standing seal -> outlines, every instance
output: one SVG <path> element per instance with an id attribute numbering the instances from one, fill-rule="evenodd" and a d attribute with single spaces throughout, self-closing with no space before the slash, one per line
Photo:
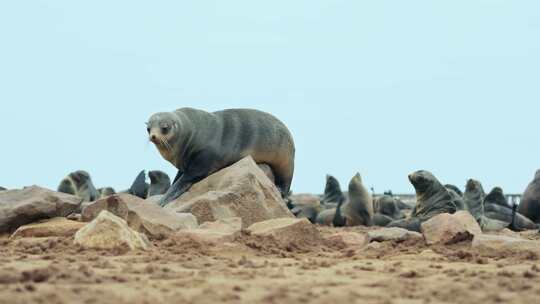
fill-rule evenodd
<path id="1" fill-rule="evenodd" d="M 484 214 L 484 208 L 485 192 L 482 185 L 479 181 L 470 178 L 467 182 L 465 189 L 465 192 L 463 196 L 465 203 L 469 211 L 478 222 Z"/>
<path id="2" fill-rule="evenodd" d="M 160 205 L 164 206 L 184 193 L 195 183 L 220 170 L 231 165 L 247 156 L 251 156 L 256 163 L 263 163 L 270 166 L 275 176 L 275 183 L 284 198 L 288 195 L 293 177 L 295 148 L 292 136 L 286 126 L 279 120 L 270 114 L 261 111 L 249 109 L 230 109 L 211 113 L 191 108 L 182 108 L 172 112 L 163 112 L 152 115 L 147 124 L 147 129 L 150 141 L 154 143 L 161 155 L 179 170 L 171 186 L 160 201 Z"/>
<path id="3" fill-rule="evenodd" d="M 155 171 L 149 171 L 148 175 L 150 179 L 151 182 L 148 191 L 147 197 L 149 197 L 157 195 L 162 195 L 166 193 L 169 188 L 171 184 L 170 178 L 167 174 L 163 172 L 158 170 L 153 170 Z"/>
<path id="4" fill-rule="evenodd" d="M 57 191 L 60 192 L 74 195 L 80 198 L 85 202 L 91 202 L 97 200 L 100 196 L 99 192 L 96 189 L 88 172 L 81 170 L 71 173 L 62 180 L 58 186 Z"/>
<path id="5" fill-rule="evenodd" d="M 327 173 L 326 178 L 326 182 L 325 187 L 324 194 L 321 199 L 321 203 L 324 205 L 330 205 L 342 203 L 346 200 L 346 197 L 342 191 L 339 181 L 333 176 Z"/>
<path id="6" fill-rule="evenodd" d="M 520 203 L 518 208 L 518 212 L 524 215 L 536 223 L 540 223 L 540 170 L 536 171 L 534 179 L 530 182 L 525 191 L 523 195 Z"/>

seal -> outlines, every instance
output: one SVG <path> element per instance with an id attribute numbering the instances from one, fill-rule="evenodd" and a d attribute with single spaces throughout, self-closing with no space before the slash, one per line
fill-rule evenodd
<path id="1" fill-rule="evenodd" d="M 358 172 L 351 180 L 349 184 L 348 191 L 349 200 L 345 203 L 342 202 L 338 207 L 337 210 L 343 209 L 343 216 L 345 219 L 346 226 L 356 226 L 360 225 L 369 226 L 373 226 L 373 202 L 371 193 L 363 186 L 361 176 Z M 340 207 L 342 203 L 344 207 Z"/>
<path id="2" fill-rule="evenodd" d="M 445 184 L 447 185 L 443 185 L 448 189 L 453 190 L 454 192 L 460 196 L 462 196 L 465 194 L 459 189 L 460 188 L 456 186 L 451 184 Z"/>
<path id="3" fill-rule="evenodd" d="M 524 215 L 529 218 L 536 223 L 540 223 L 540 170 L 537 170 L 535 174 L 534 179 L 530 182 L 525 190 L 518 208 L 518 212 Z"/>
<path id="4" fill-rule="evenodd" d="M 256 163 L 263 163 L 270 166 L 275 176 L 275 183 L 284 198 L 289 194 L 294 171 L 294 164 L 295 148 L 292 136 L 286 126 L 279 120 L 270 114 L 261 111 L 249 109 L 230 109 L 211 113 L 193 108 L 182 108 L 172 112 L 163 112 L 152 115 L 147 124 L 147 129 L 150 141 L 154 143 L 163 158 L 177 168 L 178 172 L 171 186 L 160 200 L 160 205 L 164 206 L 184 193 L 195 183 L 218 171 L 223 168 L 231 165 L 247 156 L 251 156 Z"/>
<path id="5" fill-rule="evenodd" d="M 110 196 L 116 194 L 116 191 L 111 187 L 105 187 L 97 189 L 100 195 L 100 198 L 102 198 Z"/>
<path id="6" fill-rule="evenodd" d="M 374 204 L 376 206 L 375 211 L 377 214 L 381 214 L 389 217 L 395 220 L 402 219 L 406 216 L 402 212 L 398 206 L 397 200 L 393 196 L 384 195 L 379 197 Z"/>
<path id="7" fill-rule="evenodd" d="M 90 202 L 94 201 L 100 197 L 99 193 L 93 184 L 92 180 L 88 172 L 81 170 L 70 173 L 64 179 L 63 178 L 58 187 L 56 191 L 60 192 L 74 195 L 80 198 L 85 202 Z"/>
<path id="8" fill-rule="evenodd" d="M 469 211 L 478 222 L 484 214 L 484 208 L 485 192 L 481 183 L 474 179 L 469 179 L 466 184 L 465 191 L 463 198 L 466 206 Z"/>
<path id="9" fill-rule="evenodd" d="M 409 180 L 414 187 L 416 192 L 417 203 L 413 209 L 411 216 L 407 219 L 394 221 L 387 225 L 390 227 L 398 227 L 408 229 L 408 230 L 420 232 L 421 223 L 431 218 L 436 215 L 443 213 L 455 213 L 458 209 L 455 200 L 455 196 L 450 193 L 432 173 L 424 170 L 420 170 L 409 175 Z"/>
<path id="10" fill-rule="evenodd" d="M 132 184 L 128 190 L 121 191 L 121 193 L 127 193 L 138 197 L 146 200 L 148 192 L 149 186 L 149 185 L 146 181 L 146 174 L 145 170 L 142 170 L 136 177 Z"/>
<path id="11" fill-rule="evenodd" d="M 346 197 L 342 191 L 339 181 L 333 176 L 327 173 L 326 177 L 326 181 L 324 193 L 321 199 L 321 203 L 326 205 L 331 204 L 336 204 L 343 203 L 346 199 Z"/>
<path id="12" fill-rule="evenodd" d="M 8 189 L 5 188 L 0 186 L 0 191 L 4 191 Z"/>
<path id="13" fill-rule="evenodd" d="M 162 195 L 166 193 L 169 188 L 171 184 L 171 182 L 169 176 L 164 172 L 157 170 L 153 170 L 155 171 L 149 171 L 148 175 L 150 179 L 150 185 L 148 191 L 147 197 L 149 197 L 157 195 Z"/>
<path id="14" fill-rule="evenodd" d="M 502 188 L 498 187 L 494 187 L 490 192 L 485 198 L 484 200 L 484 204 L 495 204 L 503 207 L 510 208 L 511 208 L 509 203 L 505 196 Z"/>

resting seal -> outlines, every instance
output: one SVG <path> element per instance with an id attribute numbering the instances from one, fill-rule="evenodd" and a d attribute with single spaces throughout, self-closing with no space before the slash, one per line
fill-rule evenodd
<path id="1" fill-rule="evenodd" d="M 503 192 L 502 188 L 498 187 L 494 187 L 487 196 L 486 196 L 484 200 L 484 204 L 495 204 L 503 207 L 510 208 L 511 208 L 506 197 Z"/>
<path id="2" fill-rule="evenodd" d="M 5 188 L 3 187 L 0 187 L 0 191 L 4 191 L 8 189 Z"/>
<path id="3" fill-rule="evenodd" d="M 100 195 L 100 198 L 102 198 L 110 196 L 116 194 L 116 191 L 111 187 L 103 187 L 105 188 L 101 188 L 97 189 Z"/>
<path id="4" fill-rule="evenodd" d="M 534 179 L 528 185 L 523 195 L 520 203 L 518 208 L 518 212 L 524 215 L 529 218 L 536 223 L 540 223 L 540 170 L 536 171 Z"/>
<path id="5" fill-rule="evenodd" d="M 88 172 L 81 170 L 71 173 L 62 180 L 58 186 L 57 191 L 60 192 L 74 195 L 80 198 L 85 202 L 91 202 L 96 200 L 101 196 L 93 184 L 90 176 Z"/>
<path id="6" fill-rule="evenodd" d="M 388 225 L 390 227 L 399 227 L 414 231 L 420 232 L 421 223 L 431 218 L 436 215 L 443 213 L 454 213 L 459 209 L 456 205 L 455 196 L 451 194 L 447 188 L 442 185 L 432 173 L 424 170 L 420 170 L 409 175 L 409 180 L 415 189 L 417 201 L 410 218 L 393 222 Z"/>
<path id="7" fill-rule="evenodd" d="M 275 176 L 275 183 L 284 198 L 288 195 L 293 177 L 295 148 L 292 135 L 284 124 L 272 115 L 257 110 L 245 109 L 230 109 L 211 113 L 191 108 L 182 108 L 172 112 L 163 112 L 152 115 L 147 124 L 147 129 L 150 141 L 154 143 L 161 155 L 178 169 L 178 173 L 175 178 L 172 185 L 160 201 L 160 205 L 164 206 L 184 193 L 195 183 L 218 171 L 223 168 L 231 165 L 247 156 L 251 156 L 256 163 L 264 163 L 270 166 Z"/>
<path id="8" fill-rule="evenodd" d="M 154 171 L 149 171 L 148 175 L 150 179 L 151 182 L 148 191 L 147 197 L 149 197 L 157 195 L 162 195 L 166 193 L 170 186 L 171 182 L 169 176 L 165 173 L 161 171 L 156 170 Z"/>

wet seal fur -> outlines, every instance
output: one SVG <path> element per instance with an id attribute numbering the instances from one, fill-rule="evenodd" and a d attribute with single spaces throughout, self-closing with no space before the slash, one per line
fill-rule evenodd
<path id="1" fill-rule="evenodd" d="M 536 223 L 540 223 L 540 170 L 536 171 L 534 179 L 530 182 L 525 190 L 518 208 L 518 212 L 524 215 L 529 218 Z"/>
<path id="2" fill-rule="evenodd" d="M 147 124 L 147 129 L 150 141 L 154 143 L 161 155 L 179 170 L 172 185 L 160 200 L 160 205 L 164 206 L 190 189 L 193 184 L 247 156 L 251 156 L 256 163 L 264 163 L 270 166 L 275 177 L 275 183 L 284 198 L 289 194 L 294 171 L 294 164 L 295 148 L 292 136 L 286 126 L 279 120 L 270 114 L 261 111 L 249 109 L 230 109 L 211 113 L 191 108 L 182 108 L 172 112 L 163 112 L 152 115 Z"/>
<path id="3" fill-rule="evenodd" d="M 69 174 L 61 181 L 57 189 L 58 192 L 70 194 L 74 195 L 80 198 L 85 202 L 91 202 L 97 200 L 100 196 L 99 192 L 97 191 L 88 172 L 82 170 L 78 170 Z"/>

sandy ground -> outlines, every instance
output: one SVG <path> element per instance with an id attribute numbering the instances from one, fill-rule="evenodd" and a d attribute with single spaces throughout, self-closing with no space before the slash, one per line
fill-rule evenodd
<path id="1" fill-rule="evenodd" d="M 343 248 L 329 244 L 297 248 L 280 248 L 244 234 L 233 243 L 214 245 L 189 242 L 172 238 L 154 242 L 155 248 L 148 252 L 113 252 L 84 250 L 75 246 L 70 238 L 51 238 L 10 240 L 6 237 L 0 237 L 0 303 L 222 303 L 483 303 L 540 303 L 540 263 L 536 255 L 528 253 L 492 258 L 481 256 L 470 248 L 470 243 L 463 243 L 447 247 L 428 247 L 421 243 L 372 243 L 367 249 Z M 335 228 L 319 228 L 324 236 L 340 231 Z M 538 239 L 538 235 L 530 233 L 524 237 Z"/>

